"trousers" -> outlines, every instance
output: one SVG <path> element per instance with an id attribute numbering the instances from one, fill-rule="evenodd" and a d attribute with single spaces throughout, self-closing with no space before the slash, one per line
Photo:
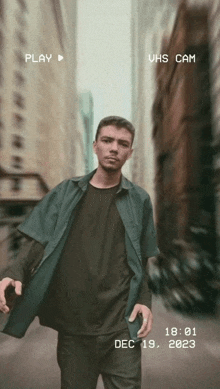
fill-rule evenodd
<path id="1" fill-rule="evenodd" d="M 141 389 L 141 343 L 129 342 L 130 337 L 127 329 L 119 332 L 105 335 L 94 336 L 86 335 L 70 335 L 58 332 L 57 359 L 61 372 L 61 389 L 96 389 L 98 377 L 101 373 L 105 389 Z"/>

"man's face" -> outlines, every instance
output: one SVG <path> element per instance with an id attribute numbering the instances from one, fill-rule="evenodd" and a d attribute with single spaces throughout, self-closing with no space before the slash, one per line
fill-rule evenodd
<path id="1" fill-rule="evenodd" d="M 125 128 L 118 128 L 113 125 L 109 125 L 101 128 L 97 141 L 94 142 L 93 147 L 98 159 L 100 165 L 104 170 L 109 171 L 115 171 L 120 170 L 128 158 L 129 159 L 131 156 L 133 151 L 131 147 L 132 145 L 132 134 Z"/>

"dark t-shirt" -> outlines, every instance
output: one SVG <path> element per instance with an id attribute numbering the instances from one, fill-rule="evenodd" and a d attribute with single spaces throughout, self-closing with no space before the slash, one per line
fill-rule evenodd
<path id="1" fill-rule="evenodd" d="M 76 215 L 69 234 L 60 260 L 51 284 L 45 306 L 44 317 L 54 329 L 66 331 L 73 334 L 89 334 L 94 335 L 114 332 L 127 327 L 124 317 L 128 297 L 130 281 L 132 273 L 127 263 L 125 244 L 125 229 L 115 203 L 115 198 L 118 186 L 106 189 L 95 188 L 90 183 L 88 190 L 81 201 L 77 209 Z"/>

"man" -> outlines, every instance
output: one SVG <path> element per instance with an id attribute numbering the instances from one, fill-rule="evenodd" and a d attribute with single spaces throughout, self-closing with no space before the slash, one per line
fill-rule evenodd
<path id="1" fill-rule="evenodd" d="M 61 371 L 61 388 L 95 389 L 99 374 L 101 374 L 106 388 L 141 389 L 141 339 L 147 336 L 152 327 L 151 298 L 147 282 L 146 266 L 148 257 L 155 256 L 158 252 L 152 214 L 152 208 L 149 196 L 144 190 L 127 180 L 121 173 L 122 166 L 132 155 L 132 146 L 135 130 L 130 122 L 120 117 L 111 116 L 104 119 L 99 123 L 93 147 L 98 159 L 98 169 L 85 176 L 66 180 L 53 189 L 35 208 L 31 214 L 18 228 L 28 239 L 28 252 L 13 266 L 7 269 L 0 284 L 0 309 L 5 313 L 9 312 L 4 292 L 12 285 L 15 289 L 15 293 L 19 296 L 3 331 L 13 336 L 21 337 L 37 314 L 41 324 L 58 330 L 57 358 Z M 26 284 L 22 293 L 22 283 Z"/>

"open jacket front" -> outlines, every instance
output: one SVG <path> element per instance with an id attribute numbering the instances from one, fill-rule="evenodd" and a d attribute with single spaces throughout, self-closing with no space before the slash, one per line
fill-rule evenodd
<path id="1" fill-rule="evenodd" d="M 24 289 L 22 296 L 18 298 L 14 307 L 1 329 L 5 333 L 18 338 L 22 337 L 33 320 L 38 314 L 41 305 L 64 246 L 72 223 L 74 219 L 75 210 L 78 203 L 87 189 L 89 182 L 95 171 L 85 176 L 69 179 L 62 182 L 52 190 L 39 202 L 30 215 L 18 228 L 19 231 L 40 243 L 44 246 L 44 254 L 42 259 L 36 268 L 32 269 L 32 276 L 28 284 Z M 146 191 L 131 182 L 123 176 L 116 197 L 116 205 L 125 228 L 125 241 L 128 263 L 134 274 L 131 279 L 129 295 L 126 308 L 125 319 L 128 325 L 131 337 L 134 341 L 138 341 L 137 334 L 140 324 L 137 319 L 132 324 L 128 320 L 135 304 L 138 302 L 151 308 L 151 295 L 147 283 L 147 275 L 145 270 L 146 266 L 147 258 L 158 254 L 153 218 L 151 201 Z"/>

